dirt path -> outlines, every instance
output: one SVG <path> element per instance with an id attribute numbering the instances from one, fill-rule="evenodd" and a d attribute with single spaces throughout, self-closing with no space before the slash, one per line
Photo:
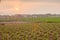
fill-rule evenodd
<path id="1" fill-rule="evenodd" d="M 4 23 L 8 24 L 9 23 L 32 23 L 30 22 L 0 22 L 1 24 Z"/>

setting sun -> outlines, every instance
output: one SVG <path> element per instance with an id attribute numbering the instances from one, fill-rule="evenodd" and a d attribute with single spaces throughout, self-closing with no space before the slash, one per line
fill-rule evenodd
<path id="1" fill-rule="evenodd" d="M 16 11 L 19 11 L 19 8 L 15 8 Z"/>

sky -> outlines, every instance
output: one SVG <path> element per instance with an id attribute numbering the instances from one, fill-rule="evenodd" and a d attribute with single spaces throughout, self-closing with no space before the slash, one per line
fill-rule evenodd
<path id="1" fill-rule="evenodd" d="M 60 0 L 1 0 L 0 5 L 0 14 L 3 15 L 8 15 L 21 14 L 44 14 L 48 13 L 55 14 L 60 14 Z"/>

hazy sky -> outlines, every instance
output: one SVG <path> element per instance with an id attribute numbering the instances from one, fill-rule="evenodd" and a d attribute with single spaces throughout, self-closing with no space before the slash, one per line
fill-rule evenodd
<path id="1" fill-rule="evenodd" d="M 55 14 L 53 13 L 58 14 L 60 13 L 60 0 L 1 0 L 0 5 L 0 14 L 10 14 L 8 15 L 15 14 L 40 14 L 51 13 Z"/>

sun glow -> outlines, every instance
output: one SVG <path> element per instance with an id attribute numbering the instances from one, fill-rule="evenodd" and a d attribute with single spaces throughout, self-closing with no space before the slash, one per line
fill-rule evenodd
<path id="1" fill-rule="evenodd" d="M 20 7 L 18 3 L 15 5 L 14 6 L 14 10 L 15 12 L 19 12 L 20 11 Z"/>
<path id="2" fill-rule="evenodd" d="M 19 11 L 19 8 L 17 7 L 14 9 L 17 11 Z"/>

